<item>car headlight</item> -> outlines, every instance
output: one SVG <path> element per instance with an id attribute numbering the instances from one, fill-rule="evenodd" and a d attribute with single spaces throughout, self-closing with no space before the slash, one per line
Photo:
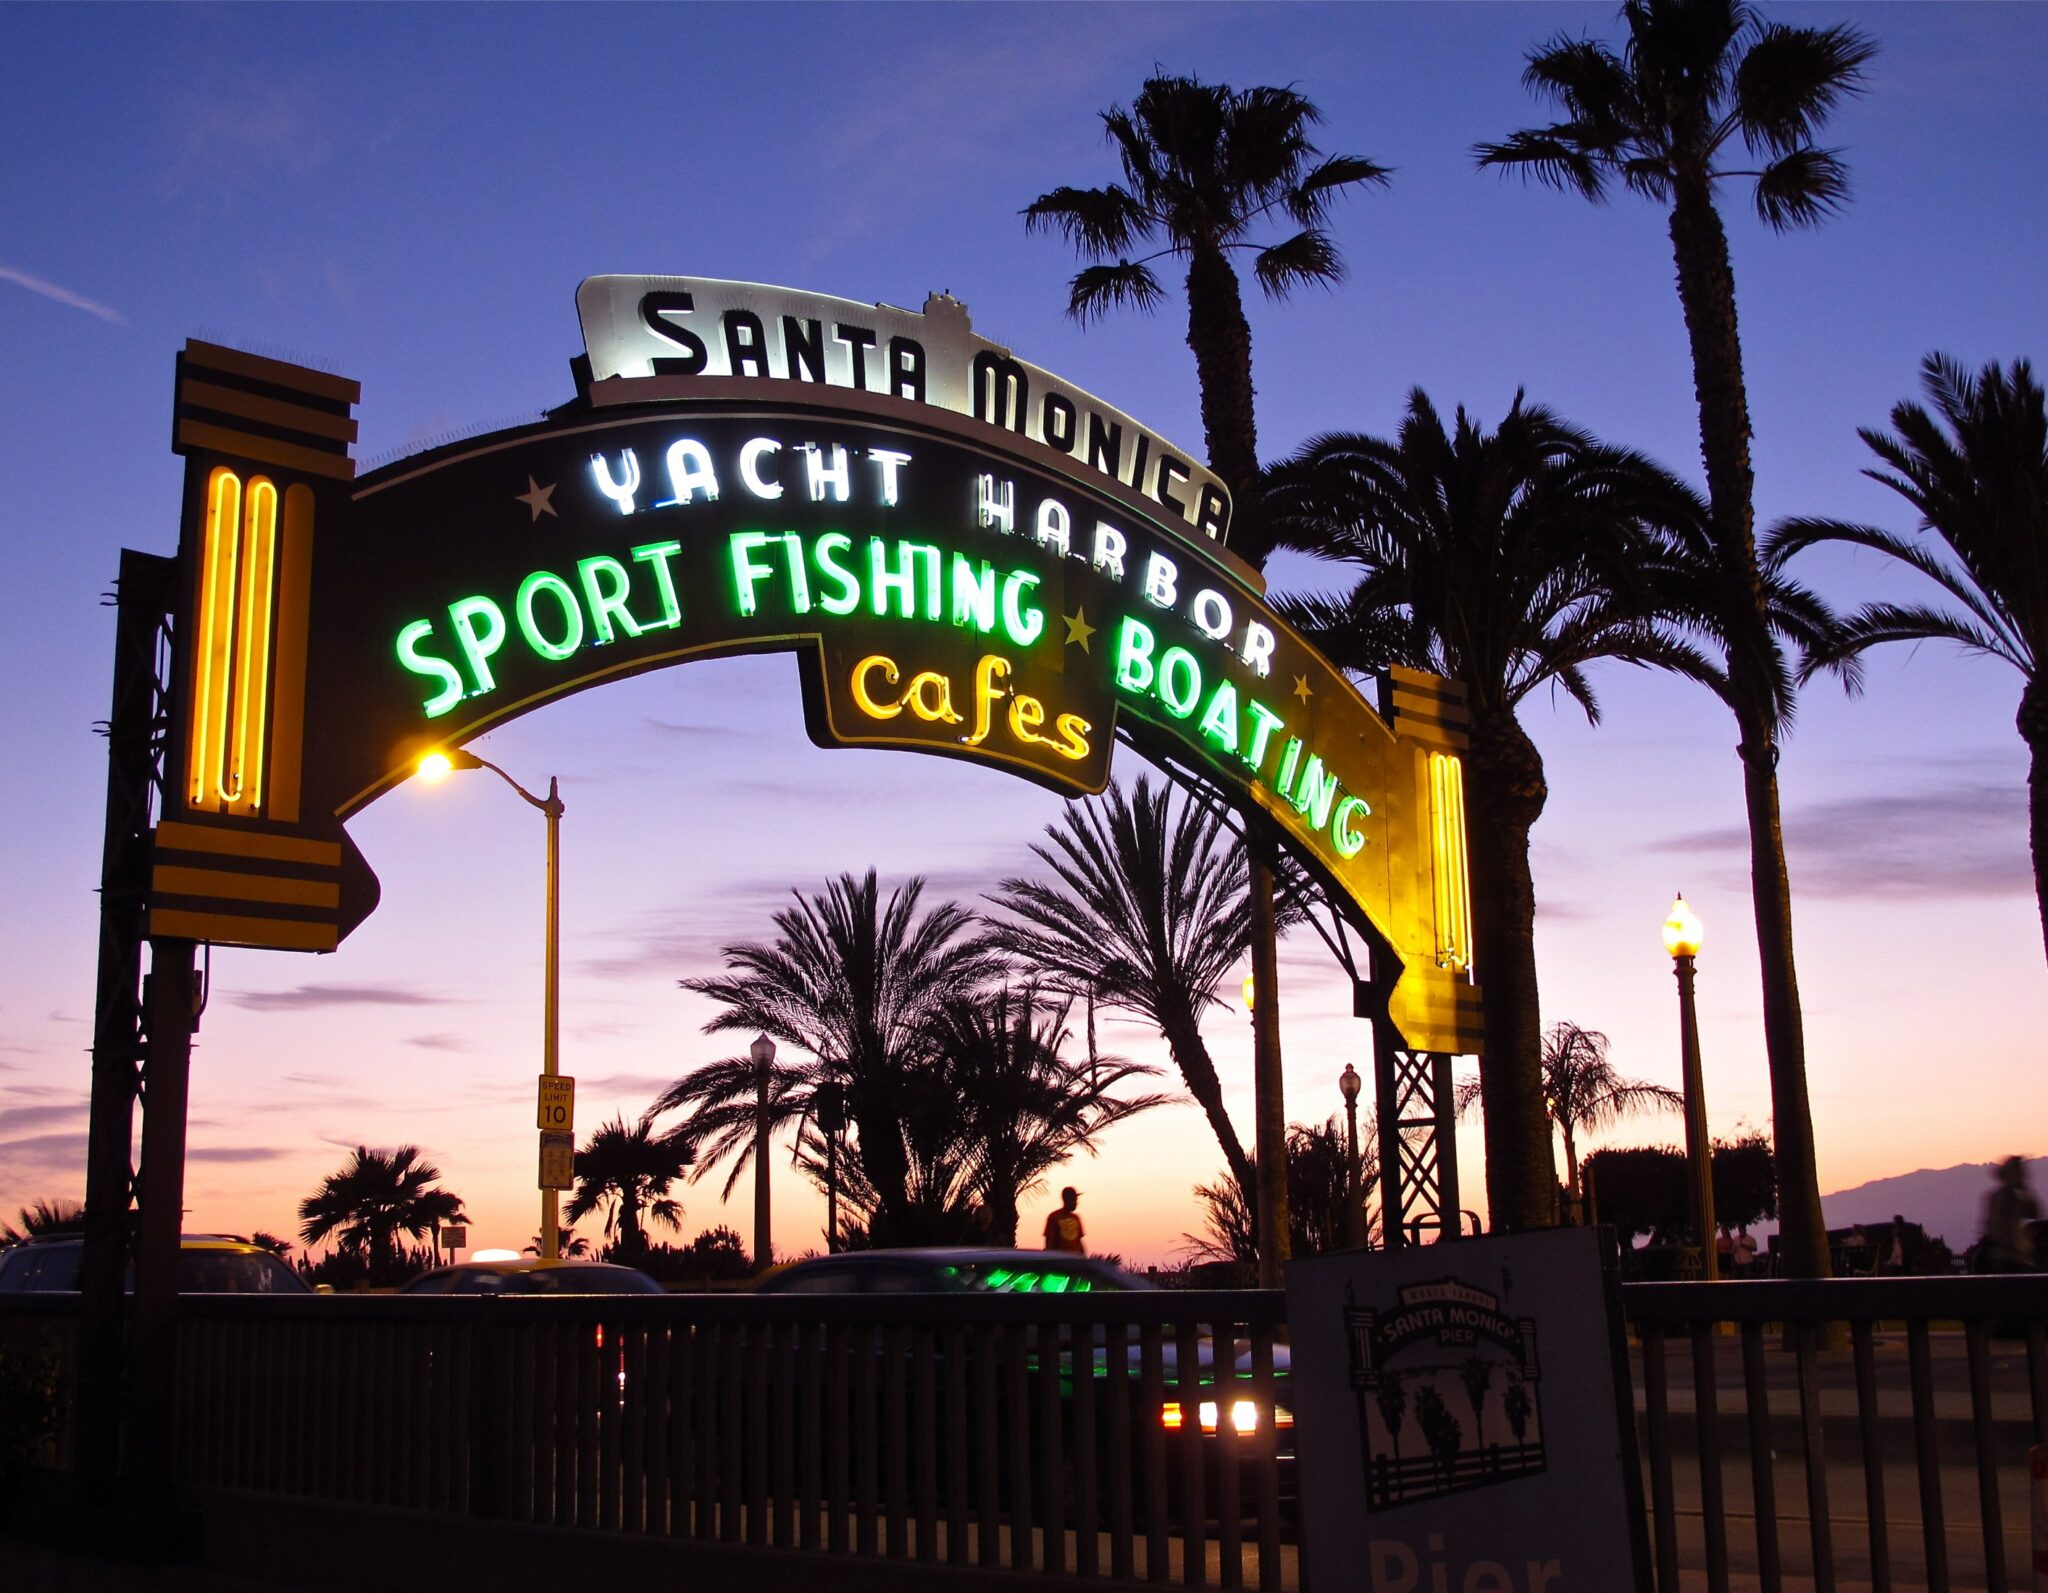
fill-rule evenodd
<path id="1" fill-rule="evenodd" d="M 1242 1436 L 1254 1435 L 1260 1427 L 1260 1409 L 1252 1398 L 1239 1398 L 1229 1403 L 1228 1417 L 1231 1430 Z M 1201 1401 L 1196 1408 L 1196 1417 L 1203 1432 L 1212 1435 L 1218 1432 L 1223 1410 L 1217 1401 Z M 1161 1425 L 1166 1431 L 1177 1432 L 1185 1428 L 1186 1417 L 1183 1407 L 1178 1401 L 1168 1401 L 1161 1405 Z M 1293 1414 L 1288 1408 L 1275 1406 L 1275 1427 L 1290 1428 L 1295 1424 Z"/>

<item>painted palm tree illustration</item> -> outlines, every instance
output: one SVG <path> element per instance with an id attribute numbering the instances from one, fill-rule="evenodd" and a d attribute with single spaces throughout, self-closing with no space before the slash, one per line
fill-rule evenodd
<path id="1" fill-rule="evenodd" d="M 1777 776 L 1780 740 L 1791 715 L 1784 662 L 1771 631 L 1754 529 L 1752 432 L 1728 239 L 1715 200 L 1717 185 L 1745 180 L 1763 224 L 1780 231 L 1817 225 L 1839 209 L 1847 195 L 1847 168 L 1814 139 L 1843 99 L 1859 92 L 1875 45 L 1849 27 L 1792 27 L 1767 22 L 1740 0 L 1627 0 L 1620 13 L 1629 37 L 1620 56 L 1602 41 L 1561 35 L 1529 55 L 1524 85 L 1562 111 L 1562 120 L 1474 146 L 1477 159 L 1600 203 L 1615 184 L 1665 206 L 1691 358 L 1717 562 L 1733 581 L 1716 585 L 1726 663 L 1721 694 L 1737 718 L 1751 846 L 1752 893 L 1762 968 L 1765 1037 L 1772 1084 L 1774 1132 L 1787 1187 L 1783 1229 L 1789 1268 L 1798 1276 L 1825 1276 L 1828 1256 L 1815 1160 Z"/>
<path id="2" fill-rule="evenodd" d="M 1459 1376 L 1473 1413 L 1473 1442 L 1475 1448 L 1482 1448 L 1484 1439 L 1484 1412 L 1495 1367 L 1494 1362 L 1483 1356 L 1475 1354 L 1466 1358 L 1459 1367 Z"/>
<path id="3" fill-rule="evenodd" d="M 1899 494 L 1919 515 L 1918 542 L 1872 526 L 1821 519 L 1791 519 L 1773 528 L 1766 554 L 1774 564 L 1821 543 L 1869 548 L 1931 580 L 1953 606 L 1872 603 L 1848 618 L 1832 649 L 1808 655 L 1805 672 L 1886 642 L 1943 639 L 2014 666 L 2023 681 L 2016 726 L 2030 754 L 2030 846 L 2044 945 L 2048 947 L 2048 688 L 2039 671 L 2048 651 L 2048 410 L 2029 361 L 2019 359 L 2008 372 L 1994 361 L 1975 374 L 1938 352 L 1922 361 L 1921 384 L 1929 405 L 1903 401 L 1891 410 L 1892 435 L 1861 428 L 1858 434 L 1884 466 L 1863 473 Z"/>

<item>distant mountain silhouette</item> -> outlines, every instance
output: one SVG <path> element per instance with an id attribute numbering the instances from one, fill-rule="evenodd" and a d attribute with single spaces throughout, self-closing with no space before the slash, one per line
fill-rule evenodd
<path id="1" fill-rule="evenodd" d="M 1925 1169 L 1876 1180 L 1821 1196 L 1825 1220 L 1830 1229 L 1860 1223 L 1869 1226 L 1889 1223 L 1895 1213 L 1921 1225 L 1930 1236 L 1944 1239 L 1958 1255 L 1977 1238 L 1984 1199 L 1991 1189 L 1997 1161 L 1935 1169 Z M 2029 1155 L 2029 1181 L 2038 1196 L 2048 1197 L 2048 1163 Z"/>

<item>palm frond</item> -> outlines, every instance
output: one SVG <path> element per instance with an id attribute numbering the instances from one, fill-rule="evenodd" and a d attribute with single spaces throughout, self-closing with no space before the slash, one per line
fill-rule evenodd
<path id="1" fill-rule="evenodd" d="M 1845 25 L 1820 29 L 1767 25 L 1745 53 L 1734 75 L 1733 98 L 1742 133 L 1751 147 L 1778 157 L 1810 141 L 1817 128 L 1844 98 L 1863 92 L 1863 68 L 1877 53 L 1876 43 Z"/>
<path id="2" fill-rule="evenodd" d="M 1754 194 L 1757 213 L 1763 221 L 1777 231 L 1816 225 L 1842 208 L 1848 194 L 1847 169 L 1835 151 L 1808 146 L 1792 150 L 1766 167 L 1757 177 Z"/>
<path id="3" fill-rule="evenodd" d="M 1133 195 L 1117 185 L 1088 189 L 1063 186 L 1039 197 L 1023 210 L 1027 231 L 1056 230 L 1083 255 L 1093 259 L 1126 252 L 1150 231 L 1151 219 Z"/>
<path id="4" fill-rule="evenodd" d="M 1082 325 L 1105 316 L 1113 308 L 1128 307 L 1149 312 L 1165 301 L 1165 291 L 1147 263 L 1124 260 L 1113 265 L 1105 264 L 1085 268 L 1071 280 L 1068 315 Z"/>
<path id="5" fill-rule="evenodd" d="M 1574 192 L 1593 202 L 1605 201 L 1608 166 L 1579 139 L 1574 124 L 1559 124 L 1548 129 L 1516 131 L 1504 141 L 1475 143 L 1473 153 L 1479 166 L 1518 170 L 1551 188 Z"/>
<path id="6" fill-rule="evenodd" d="M 1309 229 L 1259 251 L 1255 257 L 1254 274 L 1264 291 L 1273 298 L 1284 298 L 1293 287 L 1305 285 L 1331 285 L 1343 278 L 1343 265 L 1341 256 L 1328 236 L 1319 230 Z"/>

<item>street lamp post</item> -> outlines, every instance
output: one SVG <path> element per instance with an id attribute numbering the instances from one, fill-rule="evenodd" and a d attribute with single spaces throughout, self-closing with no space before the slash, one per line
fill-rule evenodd
<path id="1" fill-rule="evenodd" d="M 498 765 L 460 748 L 435 751 L 421 758 L 418 767 L 422 776 L 432 782 L 455 770 L 486 769 L 495 774 L 521 798 L 544 815 L 546 822 L 546 889 L 543 1024 L 543 1076 L 553 1078 L 559 1076 L 559 975 L 560 953 L 559 896 L 559 823 L 564 810 L 556 777 L 551 775 L 546 799 L 534 795 Z M 550 1186 L 541 1190 L 541 1228 L 537 1237 L 542 1255 L 560 1258 L 559 1192 Z"/>
<path id="2" fill-rule="evenodd" d="M 1705 1106 L 1694 989 L 1695 958 L 1703 941 L 1703 925 L 1679 894 L 1663 927 L 1663 944 L 1672 957 L 1679 994 L 1681 1052 L 1692 1229 L 1701 1247 L 1701 1277 L 1709 1282 L 1718 1279 L 1718 1255 L 1716 1251 L 1710 1141 Z"/>
<path id="3" fill-rule="evenodd" d="M 751 1042 L 750 1053 L 755 1069 L 756 1093 L 755 1118 L 754 1268 L 757 1273 L 766 1271 L 773 1259 L 770 1234 L 769 1133 L 769 1103 L 770 1071 L 777 1049 L 774 1041 L 763 1032 Z"/>
<path id="4" fill-rule="evenodd" d="M 1338 1081 L 1345 1104 L 1347 1125 L 1346 1196 L 1346 1236 L 1348 1246 L 1354 1249 L 1363 1248 L 1365 1241 L 1362 1194 L 1360 1182 L 1357 1125 L 1357 1102 L 1362 1086 L 1362 1078 L 1348 1061 Z"/>

